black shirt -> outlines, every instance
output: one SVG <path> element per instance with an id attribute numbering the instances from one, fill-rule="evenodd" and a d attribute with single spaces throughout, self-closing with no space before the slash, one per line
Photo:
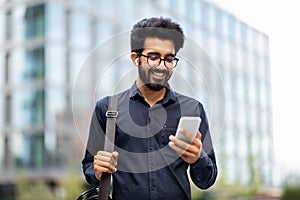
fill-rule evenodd
<path id="1" fill-rule="evenodd" d="M 115 150 L 119 152 L 119 158 L 117 167 L 118 171 L 113 174 L 113 200 L 137 200 L 178 199 L 182 200 L 187 199 L 191 199 L 191 190 L 187 171 L 189 166 L 191 179 L 198 188 L 206 189 L 213 185 L 217 176 L 217 167 L 206 115 L 201 103 L 189 97 L 177 93 L 168 88 L 164 99 L 158 102 L 151 107 L 146 102 L 134 83 L 131 88 L 119 94 L 118 95 L 118 114 L 115 141 Z M 169 140 L 169 135 L 175 135 L 176 129 L 181 116 L 200 116 L 202 120 L 199 130 L 202 135 L 201 139 L 203 144 L 201 156 L 198 161 L 190 165 L 184 161 L 168 146 Z M 89 137 L 86 153 L 82 162 L 84 174 L 88 182 L 96 187 L 99 183 L 95 177 L 93 165 L 93 157 L 99 150 L 103 150 L 104 136 L 106 125 L 106 119 L 105 115 L 108 105 L 108 96 L 97 102 L 91 122 Z"/>

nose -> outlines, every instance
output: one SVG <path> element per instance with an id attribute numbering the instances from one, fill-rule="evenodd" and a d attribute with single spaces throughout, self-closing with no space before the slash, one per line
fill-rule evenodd
<path id="1" fill-rule="evenodd" d="M 165 65 L 165 60 L 163 59 L 162 58 L 159 64 L 156 68 L 159 69 L 164 70 L 168 69 Z"/>

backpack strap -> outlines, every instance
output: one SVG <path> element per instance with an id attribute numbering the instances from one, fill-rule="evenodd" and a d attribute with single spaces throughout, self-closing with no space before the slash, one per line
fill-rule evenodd
<path id="1" fill-rule="evenodd" d="M 107 120 L 106 125 L 106 134 L 105 138 L 104 151 L 111 152 L 111 154 L 114 150 L 115 132 L 116 124 L 116 120 L 118 115 L 117 108 L 118 103 L 118 99 L 116 95 L 109 97 L 109 100 L 108 109 L 106 113 Z M 109 173 L 103 173 L 101 179 L 99 187 L 99 191 L 98 200 L 105 200 L 110 199 L 109 195 L 110 191 L 111 179 L 111 174 Z"/>

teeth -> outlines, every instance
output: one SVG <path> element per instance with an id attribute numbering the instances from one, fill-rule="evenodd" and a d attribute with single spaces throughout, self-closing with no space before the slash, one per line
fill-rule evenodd
<path id="1" fill-rule="evenodd" d="M 162 76 L 160 77 L 164 76 L 164 73 L 153 72 L 153 74 L 157 76 Z"/>

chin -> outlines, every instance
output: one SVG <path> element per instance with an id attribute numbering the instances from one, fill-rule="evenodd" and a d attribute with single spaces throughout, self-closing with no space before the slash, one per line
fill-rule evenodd
<path id="1" fill-rule="evenodd" d="M 158 91 L 162 90 L 165 86 L 160 84 L 155 84 L 149 83 L 145 85 L 149 88 L 149 89 L 154 91 Z"/>

